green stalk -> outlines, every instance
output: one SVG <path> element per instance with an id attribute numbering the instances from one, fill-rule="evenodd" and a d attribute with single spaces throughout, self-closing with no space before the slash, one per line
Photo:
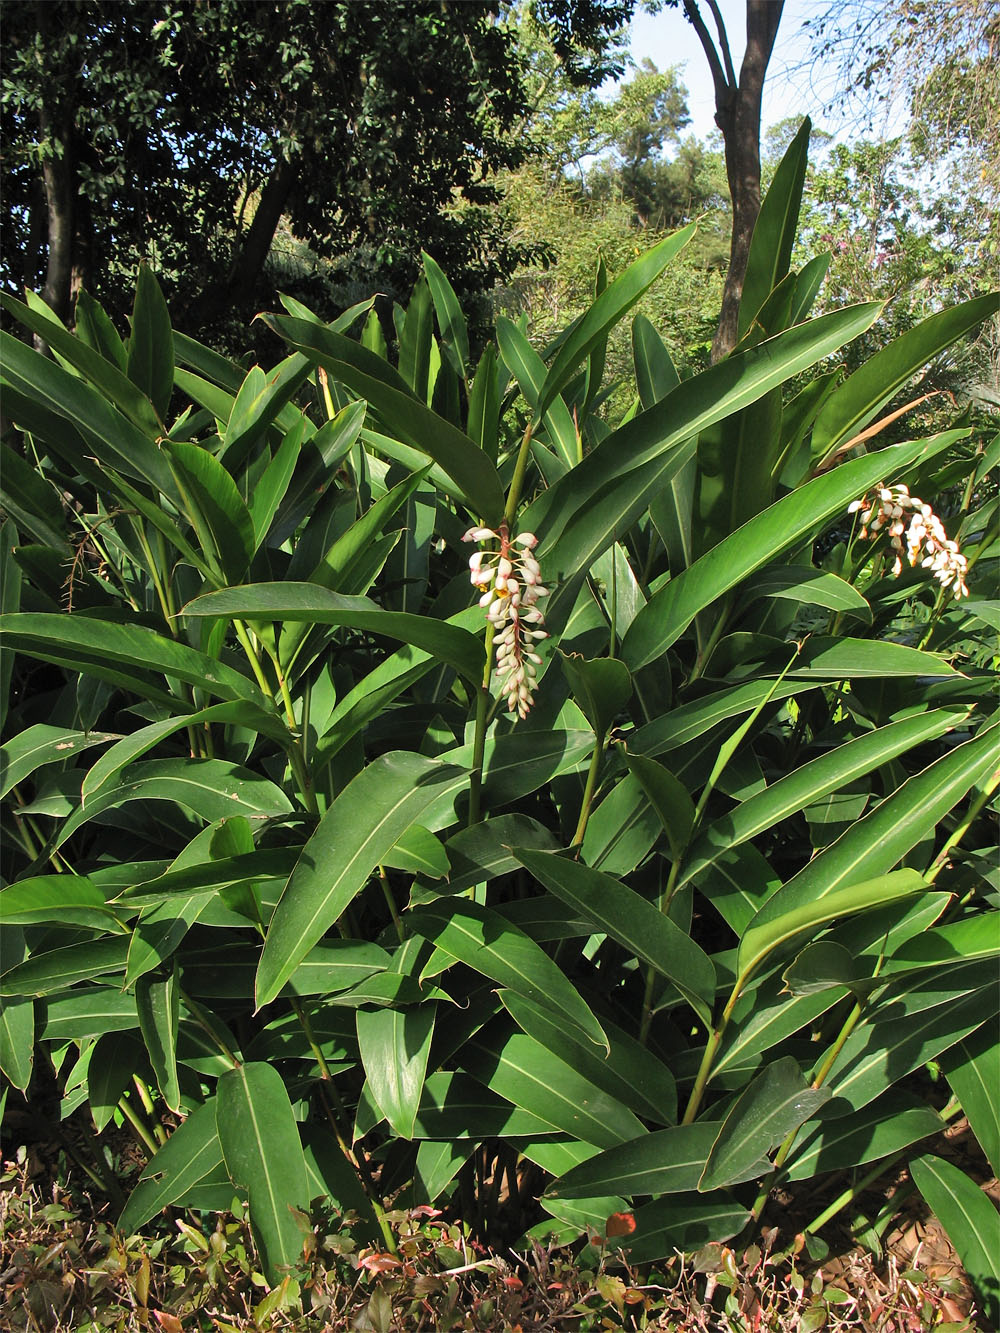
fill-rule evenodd
<path id="1" fill-rule="evenodd" d="M 238 1068 L 241 1063 L 204 1017 L 202 1006 L 182 990 L 179 990 L 179 997 L 190 1015 L 224 1057 L 229 1060 L 233 1068 Z"/>
<path id="2" fill-rule="evenodd" d="M 405 933 L 390 885 L 384 867 L 380 864 L 378 868 L 379 881 L 392 918 L 399 942 L 404 943 Z"/>
<path id="3" fill-rule="evenodd" d="M 290 1002 L 319 1067 L 321 1076 L 320 1091 L 324 1109 L 339 1146 L 347 1159 L 357 1170 L 374 1211 L 387 1248 L 393 1254 L 397 1253 L 397 1247 L 366 1160 L 362 1152 L 354 1152 L 348 1144 L 341 1129 L 340 1120 L 347 1120 L 345 1109 L 337 1092 L 327 1063 L 321 1049 L 316 1041 L 307 1016 L 299 1000 L 293 997 Z"/>
<path id="4" fill-rule="evenodd" d="M 136 1111 L 131 1106 L 124 1095 L 118 1102 L 118 1107 L 131 1125 L 136 1134 L 149 1151 L 151 1155 L 155 1156 L 158 1150 L 158 1146 L 155 1140 L 141 1120 Z"/>
<path id="5" fill-rule="evenodd" d="M 154 1106 L 148 1085 L 138 1074 L 133 1074 L 133 1082 L 147 1115 L 153 1123 L 153 1133 L 160 1146 L 164 1145 L 168 1137 L 162 1125 L 157 1122 Z"/>
<path id="6" fill-rule="evenodd" d="M 706 1086 L 710 1078 L 715 1057 L 733 1011 L 752 973 L 748 970 L 737 979 L 717 1027 L 710 1035 L 703 1055 L 692 1091 L 681 1124 L 687 1125 L 693 1122 L 699 1110 Z"/>
<path id="7" fill-rule="evenodd" d="M 597 787 L 599 773 L 606 745 L 595 734 L 595 743 L 588 772 L 577 826 L 570 844 L 571 848 L 579 848 L 582 844 L 591 813 L 594 797 Z"/>
<path id="8" fill-rule="evenodd" d="M 950 836 L 934 860 L 925 877 L 932 884 L 947 863 L 952 851 L 962 840 L 995 791 L 1000 784 L 1000 770 L 996 770 L 990 777 L 971 803 L 963 819 Z"/>

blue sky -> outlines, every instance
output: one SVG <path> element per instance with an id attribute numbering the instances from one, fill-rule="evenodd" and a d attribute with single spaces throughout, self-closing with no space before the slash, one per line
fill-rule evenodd
<path id="1" fill-rule="evenodd" d="M 764 129 L 791 115 L 810 114 L 815 124 L 846 138 L 854 125 L 851 117 L 839 114 L 831 104 L 838 90 L 838 72 L 835 65 L 812 60 L 810 37 L 802 28 L 807 19 L 815 20 L 831 8 L 831 0 L 787 0 L 765 83 L 762 121 Z M 694 30 L 678 9 L 670 8 L 655 15 L 638 12 L 632 24 L 631 54 L 636 61 L 648 56 L 661 70 L 671 65 L 682 66 L 681 77 L 689 92 L 688 102 L 692 120 L 689 130 L 702 139 L 714 129 L 714 95 L 707 62 Z M 738 74 L 745 44 L 745 0 L 717 0 L 728 32 L 734 65 Z"/>

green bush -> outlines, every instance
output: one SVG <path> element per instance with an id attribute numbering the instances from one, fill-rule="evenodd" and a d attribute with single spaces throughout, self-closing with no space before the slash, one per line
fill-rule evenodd
<path id="1" fill-rule="evenodd" d="M 987 1153 L 997 1153 L 997 1107 L 984 1092 L 996 1060 L 996 878 L 988 852 L 998 749 L 990 665 L 997 604 L 987 600 L 999 440 L 983 446 L 966 426 L 873 452 L 880 416 L 916 371 L 998 309 L 993 295 L 933 315 L 840 381 L 832 357 L 878 321 L 878 303 L 808 317 L 827 259 L 788 272 L 805 163 L 805 130 L 780 165 L 755 234 L 737 350 L 721 364 L 682 380 L 649 321 L 632 323 L 637 400 L 620 423 L 602 420 L 604 349 L 610 332 L 692 236 L 689 227 L 638 258 L 542 356 L 505 320 L 474 367 L 459 303 L 433 259 L 395 327 L 395 366 L 368 304 L 325 326 L 296 301 L 263 318 L 289 351 L 273 370 L 243 369 L 174 331 L 153 276 L 140 272 L 128 341 L 84 295 L 70 335 L 36 297 L 4 304 L 52 353 L 4 336 L 5 409 L 24 437 L 4 448 L 4 698 L 9 684 L 0 1070 L 20 1090 L 42 1059 L 57 1072 L 65 1114 L 86 1102 L 98 1133 L 124 1114 L 152 1152 L 119 1220 L 132 1233 L 168 1206 L 216 1210 L 246 1199 L 263 1270 L 272 1283 L 299 1262 L 311 1200 L 334 1200 L 364 1240 L 393 1247 L 382 1209 L 452 1199 L 470 1226 L 498 1235 L 504 1212 L 540 1193 L 537 1232 L 615 1243 L 637 1264 L 741 1233 L 779 1182 L 875 1164 L 940 1131 L 947 1119 L 906 1085 L 912 1071 L 937 1061 Z M 945 537 L 914 495 L 961 494 Z M 894 522 L 918 560 L 895 577 Z"/>

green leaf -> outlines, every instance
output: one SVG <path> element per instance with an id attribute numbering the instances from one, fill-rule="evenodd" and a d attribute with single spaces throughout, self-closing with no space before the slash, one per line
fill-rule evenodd
<path id="1" fill-rule="evenodd" d="M 89 878 L 68 874 L 54 874 L 24 879 L 0 891 L 0 918 L 6 927 L 36 924 L 75 925 L 104 932 L 123 929 L 111 909 L 106 905 L 103 893 Z"/>
<path id="2" fill-rule="evenodd" d="M 927 1155 L 909 1163 L 911 1177 L 954 1245 L 963 1269 L 968 1276 L 990 1322 L 996 1324 L 1000 1318 L 1000 1215 L 989 1197 L 955 1164 L 934 1156 Z"/>
<path id="3" fill-rule="evenodd" d="M 82 288 L 78 293 L 74 312 L 77 338 L 85 342 L 119 370 L 124 372 L 127 360 L 127 351 L 118 333 L 103 307 Z"/>
<path id="4" fill-rule="evenodd" d="M 915 870 L 903 869 L 857 883 L 818 890 L 816 897 L 808 896 L 805 891 L 788 892 L 795 879 L 777 891 L 758 912 L 741 938 L 737 959 L 737 970 L 741 976 L 749 976 L 775 951 L 786 952 L 805 937 L 840 917 L 874 909 L 888 903 L 926 892 L 930 885 Z"/>
<path id="5" fill-rule="evenodd" d="M 279 508 L 287 492 L 301 455 L 307 424 L 304 418 L 301 423 L 286 434 L 248 500 L 248 505 L 255 535 L 255 547 L 259 548 L 266 539 Z"/>
<path id="6" fill-rule="evenodd" d="M 227 421 L 219 458 L 231 475 L 235 475 L 241 463 L 280 415 L 291 397 L 308 377 L 311 367 L 306 357 L 294 354 L 266 373 L 256 365 L 249 371 L 237 394 Z"/>
<path id="7" fill-rule="evenodd" d="M 624 884 L 590 867 L 546 853 L 515 848 L 514 853 L 532 875 L 560 899 L 592 921 L 596 929 L 610 935 L 633 956 L 649 964 L 676 987 L 706 1025 L 710 1026 L 716 987 L 715 969 L 705 952 L 666 915 Z"/>
<path id="8" fill-rule="evenodd" d="M 4 292 L 0 297 L 0 303 L 7 312 L 38 336 L 56 353 L 82 374 L 83 378 L 119 409 L 144 433 L 154 439 L 163 432 L 163 425 L 147 394 L 122 372 L 119 367 L 78 337 L 74 337 L 60 324 L 40 310 L 30 308 Z"/>
<path id="9" fill-rule="evenodd" d="M 41 723 L 37 723 L 13 738 L 0 749 L 0 796 L 6 795 L 12 788 L 43 766 L 71 759 L 90 746 L 103 745 L 121 739 L 118 733 L 87 732 Z"/>
<path id="10" fill-rule="evenodd" d="M 201 1181 L 213 1176 L 224 1160 L 216 1122 L 216 1101 L 214 1097 L 193 1111 L 180 1125 L 145 1167 L 117 1223 L 118 1230 L 124 1237 L 135 1233 L 163 1209 L 173 1204 Z"/>
<path id="11" fill-rule="evenodd" d="M 870 623 L 872 616 L 868 602 L 851 584 L 831 573 L 820 571 L 808 566 L 778 566 L 757 572 L 747 593 L 754 597 L 762 596 L 785 599 L 805 604 L 822 606 L 833 611 L 856 615 Z"/>
<path id="12" fill-rule="evenodd" d="M 150 674 L 158 672 L 204 690 L 207 694 L 230 700 L 243 699 L 257 705 L 263 712 L 271 711 L 267 698 L 250 679 L 214 658 L 139 625 L 92 618 L 82 614 L 19 613 L 3 617 L 0 629 L 6 646 L 75 671 L 109 681 L 132 694 L 138 693 L 182 711 L 186 701 L 174 695 Z"/>
<path id="13" fill-rule="evenodd" d="M 992 293 L 951 307 L 931 316 L 890 343 L 864 362 L 825 402 L 813 427 L 812 450 L 814 458 L 822 458 L 861 431 L 913 376 L 921 367 L 1000 309 L 1000 294 Z"/>
<path id="14" fill-rule="evenodd" d="M 397 324 L 399 355 L 399 374 L 417 397 L 423 402 L 428 401 L 433 333 L 432 305 L 428 283 L 419 277 L 416 283 L 404 318 Z"/>
<path id="15" fill-rule="evenodd" d="M 625 757 L 630 771 L 637 779 L 656 813 L 666 834 L 673 859 L 678 859 L 686 848 L 695 820 L 695 807 L 686 789 L 669 770 L 648 757 L 626 753 Z"/>
<path id="16" fill-rule="evenodd" d="M 268 930 L 256 980 L 256 999 L 258 1008 L 274 999 L 313 945 L 337 921 L 384 856 L 406 830 L 445 789 L 456 790 L 468 781 L 464 771 L 408 752 L 394 752 L 380 756 L 348 784 L 328 810 L 304 848 L 277 905 Z"/>
<path id="17" fill-rule="evenodd" d="M 78 1040 L 85 1037 L 96 1037 L 106 1032 L 138 1029 L 139 1023 L 134 996 L 123 993 L 114 987 L 94 986 L 83 990 L 72 991 L 64 996 L 46 1000 L 44 1021 L 40 1025 L 39 1035 L 42 1041 L 54 1044 L 67 1040 Z"/>
<path id="18" fill-rule="evenodd" d="M 198 536 L 199 545 L 206 558 L 232 582 L 239 582 L 245 575 L 256 546 L 253 522 L 250 513 L 229 473 L 208 451 L 198 445 L 164 442 L 163 447 L 169 456 L 177 488 L 182 498 L 183 506 Z"/>
<path id="19" fill-rule="evenodd" d="M 707 1159 L 721 1127 L 720 1122 L 702 1122 L 662 1129 L 610 1148 L 564 1174 L 547 1187 L 545 1196 L 570 1198 L 615 1193 L 630 1197 L 645 1195 L 675 1194 L 696 1189 Z"/>
<path id="20" fill-rule="evenodd" d="M 20 427 L 40 436 L 58 456 L 86 469 L 90 475 L 100 476 L 100 467 L 86 462 L 87 456 L 99 458 L 102 466 L 108 466 L 177 500 L 176 491 L 167 463 L 154 441 L 114 407 L 97 390 L 6 332 L 0 332 L 0 362 L 3 382 L 12 388 L 6 405 L 8 414 Z"/>
<path id="21" fill-rule="evenodd" d="M 669 352 L 660 335 L 650 321 L 643 314 L 637 314 L 632 324 L 632 346 L 636 380 L 641 404 L 645 411 L 653 406 L 681 382 Z"/>
<path id="22" fill-rule="evenodd" d="M 138 272 L 127 353 L 126 375 L 151 401 L 161 421 L 166 419 L 173 387 L 174 369 L 173 336 L 167 307 L 158 283 L 147 265 L 142 263 Z"/>
<path id="23" fill-rule="evenodd" d="M 483 643 L 461 627 L 408 613 L 385 611 L 366 598 L 344 596 L 315 584 L 287 581 L 278 583 L 263 583 L 225 589 L 195 598 L 183 608 L 181 615 L 334 625 L 385 635 L 429 652 L 474 683 L 481 683 L 484 661 Z"/>
<path id="24" fill-rule="evenodd" d="M 496 323 L 496 335 L 503 360 L 516 379 L 530 408 L 536 408 L 546 375 L 544 362 L 518 327 L 502 315 L 498 315 Z M 542 424 L 563 463 L 571 468 L 578 460 L 578 449 L 576 429 L 572 418 L 562 398 L 556 395 L 542 418 Z"/>
<path id="25" fill-rule="evenodd" d="M 87 1067 L 87 1100 L 97 1130 L 101 1133 L 118 1109 L 118 1104 L 123 1095 L 132 1084 L 134 1074 L 145 1074 L 147 1069 L 144 1047 L 133 1031 L 104 1033 L 94 1044 Z"/>
<path id="26" fill-rule="evenodd" d="M 491 1090 L 521 1108 L 585 1142 L 604 1148 L 634 1138 L 644 1131 L 641 1123 L 628 1108 L 591 1083 L 573 1067 L 565 1063 L 527 1035 L 516 1032 L 500 1042 L 473 1039 L 462 1046 L 461 1057 L 462 1066 Z"/>
<path id="27" fill-rule="evenodd" d="M 750 1212 L 728 1193 L 721 1191 L 714 1195 L 675 1195 L 647 1204 L 635 1212 L 636 1228 L 634 1233 L 617 1241 L 632 1263 L 642 1264 L 672 1257 L 679 1251 L 692 1255 L 707 1244 L 726 1241 L 741 1231 L 750 1219 Z"/>
<path id="28" fill-rule="evenodd" d="M 753 955 L 762 958 L 769 950 L 768 939 L 793 938 L 795 921 L 832 920 L 823 899 L 836 893 L 843 893 L 843 911 L 857 911 L 919 890 L 915 871 L 901 871 L 892 877 L 882 874 L 895 864 L 969 792 L 996 765 L 1000 744 L 1000 734 L 995 726 L 959 746 L 912 777 L 807 864 L 762 906 L 740 944 L 740 970 L 745 969 Z M 848 888 L 860 874 L 873 874 L 882 878 Z"/>
<path id="29" fill-rule="evenodd" d="M 140 1028 L 160 1092 L 168 1108 L 176 1113 L 180 1108 L 180 1093 L 177 1068 L 177 1042 L 179 1018 L 179 990 L 175 967 L 166 978 L 143 976 L 136 983 L 136 1001 Z"/>
<path id="30" fill-rule="evenodd" d="M 980 1146 L 996 1175 L 1000 1173 L 1000 1109 L 995 1091 L 1000 1084 L 1000 1034 L 994 1021 L 985 1024 L 976 1032 L 956 1044 L 942 1056 L 941 1063 L 952 1091 L 957 1097 Z"/>
<path id="31" fill-rule="evenodd" d="M 918 1097 L 902 1091 L 893 1091 L 855 1114 L 837 1118 L 823 1114 L 803 1125 L 789 1158 L 785 1173 L 788 1179 L 795 1181 L 836 1170 L 849 1170 L 890 1155 L 926 1137 L 941 1133 L 947 1125 L 939 1114 Z"/>
<path id="32" fill-rule="evenodd" d="M 576 540 L 569 546 L 560 540 L 570 521 L 591 509 L 605 490 L 617 496 L 623 487 L 631 499 L 606 515 L 607 545 L 630 507 L 647 501 L 663 485 L 662 468 L 672 465 L 674 447 L 688 444 L 687 454 L 681 453 L 680 461 L 693 452 L 693 436 L 761 397 L 865 331 L 879 315 L 882 305 L 870 304 L 831 313 L 780 334 L 745 353 L 734 355 L 679 385 L 662 400 L 607 436 L 573 471 L 533 502 L 522 518 L 526 527 L 540 536 L 540 559 L 555 550 L 557 561 L 554 572 L 565 577 L 576 571 Z M 637 484 L 632 490 L 625 480 L 634 473 Z"/>
<path id="33" fill-rule="evenodd" d="M 549 1122 L 513 1106 L 490 1092 L 477 1080 L 465 1074 L 439 1070 L 427 1078 L 424 1084 L 414 1130 L 414 1138 L 430 1140 L 473 1140 L 479 1142 L 488 1137 L 508 1138 L 553 1133 L 556 1127 Z"/>
<path id="34" fill-rule="evenodd" d="M 730 1110 L 715 1140 L 698 1184 L 699 1191 L 703 1192 L 757 1178 L 774 1170 L 768 1155 L 786 1136 L 801 1127 L 831 1095 L 827 1088 L 813 1088 L 808 1085 L 795 1058 L 787 1056 L 774 1062 L 753 1079 Z"/>
<path id="35" fill-rule="evenodd" d="M 500 410 L 500 396 L 497 380 L 497 354 L 493 344 L 489 342 L 483 352 L 469 394 L 467 433 L 492 462 L 496 462 L 498 447 L 498 429 Z"/>
<path id="36" fill-rule="evenodd" d="M 523 932 L 492 910 L 469 900 L 449 898 L 422 905 L 410 912 L 408 918 L 412 931 L 428 940 L 445 953 L 519 995 L 533 1001 L 580 1031 L 587 1041 L 608 1050 L 609 1044 L 602 1028 L 576 990 L 548 955 Z"/>
<path id="37" fill-rule="evenodd" d="M 563 342 L 548 372 L 536 405 L 536 419 L 541 419 L 555 397 L 569 381 L 578 367 L 638 300 L 695 234 L 696 224 L 691 225 L 665 238 L 635 261 L 599 295 Z"/>
<path id="38" fill-rule="evenodd" d="M 698 614 L 756 570 L 772 562 L 781 552 L 800 543 L 832 518 L 845 512 L 849 503 L 885 476 L 895 476 L 922 457 L 931 457 L 955 441 L 953 432 L 929 441 L 898 445 L 847 463 L 795 490 L 752 518 L 667 583 L 636 616 L 622 643 L 622 656 L 633 671 L 656 659 L 680 637 Z"/>
<path id="39" fill-rule="evenodd" d="M 117 785 L 104 787 L 85 804 L 78 807 L 60 827 L 55 843 L 59 847 L 80 827 L 106 809 L 120 806 L 131 800 L 165 800 L 183 806 L 209 822 L 231 815 L 243 814 L 258 825 L 268 818 L 291 812 L 292 805 L 283 791 L 267 779 L 225 760 L 178 758 L 140 761 L 124 769 Z"/>
<path id="40" fill-rule="evenodd" d="M 267 1063 L 247 1063 L 226 1073 L 219 1081 L 216 1100 L 216 1125 L 226 1167 L 235 1184 L 248 1192 L 250 1217 L 265 1275 L 273 1285 L 280 1280 L 282 1267 L 296 1264 L 302 1253 L 304 1237 L 291 1209 L 308 1209 L 309 1193 L 305 1161 L 295 1118 L 280 1073 Z"/>
<path id="41" fill-rule="evenodd" d="M 262 317 L 271 328 L 357 394 L 365 399 L 399 438 L 433 459 L 460 488 L 472 508 L 488 525 L 500 521 L 504 506 L 503 492 L 496 469 L 484 453 L 472 440 L 421 403 L 407 388 L 405 381 L 375 354 L 327 328 L 282 316 L 269 315 Z"/>
<path id="42" fill-rule="evenodd" d="M 0 502 L 10 521 L 3 524 L 4 538 L 4 559 L 8 568 L 4 579 L 7 596 L 3 604 L 4 611 L 17 609 L 16 583 L 11 591 L 8 586 L 18 577 L 18 567 L 11 558 L 12 549 L 19 543 L 18 533 L 32 536 L 41 544 L 63 552 L 66 558 L 72 558 L 67 540 L 65 517 L 56 492 L 47 480 L 17 452 L 0 441 Z"/>
<path id="43" fill-rule="evenodd" d="M 739 309 L 738 339 L 744 336 L 772 292 L 788 274 L 798 223 L 799 211 L 807 163 L 811 121 L 806 117 L 784 153 L 761 205 L 751 242 Z"/>
<path id="44" fill-rule="evenodd" d="M 418 824 L 413 824 L 396 842 L 383 859 L 385 866 L 427 876 L 433 879 L 440 879 L 448 876 L 450 867 L 445 849 L 435 835 Z"/>
<path id="45" fill-rule="evenodd" d="M 947 970 L 935 972 L 930 980 L 899 981 L 889 986 L 869 1016 L 856 1027 L 840 1051 L 827 1082 L 840 1108 L 860 1109 L 913 1070 L 972 1033 L 996 1014 L 1000 1003 L 995 982 L 997 969 L 993 961 L 960 963 Z"/>
<path id="46" fill-rule="evenodd" d="M 470 357 L 469 339 L 465 320 L 455 292 L 439 265 L 427 252 L 422 250 L 421 254 L 424 270 L 431 294 L 444 347 L 453 351 L 453 367 L 464 381 Z"/>
<path id="47" fill-rule="evenodd" d="M 110 938 L 98 939 L 34 954 L 26 960 L 12 966 L 7 966 L 0 977 L 0 996 L 38 996 L 64 989 L 93 977 L 124 970 L 129 940 L 121 935 Z"/>
<path id="48" fill-rule="evenodd" d="M 566 1027 L 545 1008 L 515 992 L 500 991 L 500 1000 L 524 1032 L 597 1086 L 636 1113 L 661 1124 L 672 1124 L 676 1119 L 676 1087 L 672 1074 L 660 1059 L 634 1039 L 605 1020 L 604 1027 L 611 1044 L 609 1053 L 605 1056 L 594 1052 L 591 1046 L 580 1038 L 576 1029 Z"/>
<path id="49" fill-rule="evenodd" d="M 561 664 L 574 698 L 593 728 L 598 742 L 603 744 L 610 729 L 632 695 L 632 679 L 627 667 L 615 658 L 586 659 L 578 653 L 565 654 L 560 651 Z"/>
<path id="50" fill-rule="evenodd" d="M 412 1140 L 425 1078 L 437 1007 L 433 1002 L 406 1009 L 358 1009 L 356 1020 L 360 1052 L 371 1093 L 395 1134 L 406 1140 Z"/>
<path id="51" fill-rule="evenodd" d="M 509 814 L 496 817 L 461 830 L 448 839 L 444 849 L 451 866 L 446 885 L 433 885 L 434 893 L 454 894 L 497 877 L 517 870 L 521 867 L 510 848 L 515 845 L 536 846 L 546 850 L 556 851 L 558 845 L 553 835 L 539 822 L 523 814 Z"/>
<path id="52" fill-rule="evenodd" d="M 679 882 L 686 883 L 725 851 L 780 823 L 824 796 L 840 789 L 914 747 L 946 733 L 961 722 L 964 713 L 945 709 L 938 709 L 879 728 L 848 741 L 778 779 L 763 791 L 746 799 L 699 835 L 684 866 Z"/>
<path id="53" fill-rule="evenodd" d="M 33 1071 L 35 1020 L 33 1001 L 25 996 L 6 1000 L 0 1007 L 0 1070 L 12 1085 L 25 1093 Z M 3 929 L 4 962 L 13 970 L 25 957 L 27 950 L 22 929 L 4 922 Z"/>

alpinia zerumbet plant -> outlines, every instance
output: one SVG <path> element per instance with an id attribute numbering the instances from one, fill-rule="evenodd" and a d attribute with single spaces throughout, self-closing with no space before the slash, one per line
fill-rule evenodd
<path id="1" fill-rule="evenodd" d="M 469 559 L 471 583 L 485 589 L 479 603 L 493 628 L 500 693 L 507 697 L 507 707 L 524 719 L 531 707 L 540 657 L 533 649 L 533 643 L 549 636 L 541 627 L 545 620 L 536 602 L 549 592 L 542 584 L 540 566 L 531 553 L 537 545 L 537 536 L 524 532 L 511 539 L 507 522 L 502 522 L 498 530 L 484 527 L 472 527 L 464 534 L 463 541 L 499 542 L 499 550 L 476 550 Z"/>
<path id="2" fill-rule="evenodd" d="M 876 538 L 883 530 L 887 532 L 895 555 L 892 572 L 896 578 L 901 574 L 903 566 L 904 533 L 906 558 L 910 566 L 916 566 L 919 559 L 921 567 L 930 569 L 944 588 L 953 587 L 953 594 L 956 599 L 969 595 L 965 580 L 967 561 L 955 541 L 949 539 L 942 523 L 931 507 L 916 496 L 911 496 L 905 484 L 876 487 L 873 500 L 866 496 L 852 502 L 847 509 L 850 514 L 860 512 L 861 528 L 859 538 Z"/>

